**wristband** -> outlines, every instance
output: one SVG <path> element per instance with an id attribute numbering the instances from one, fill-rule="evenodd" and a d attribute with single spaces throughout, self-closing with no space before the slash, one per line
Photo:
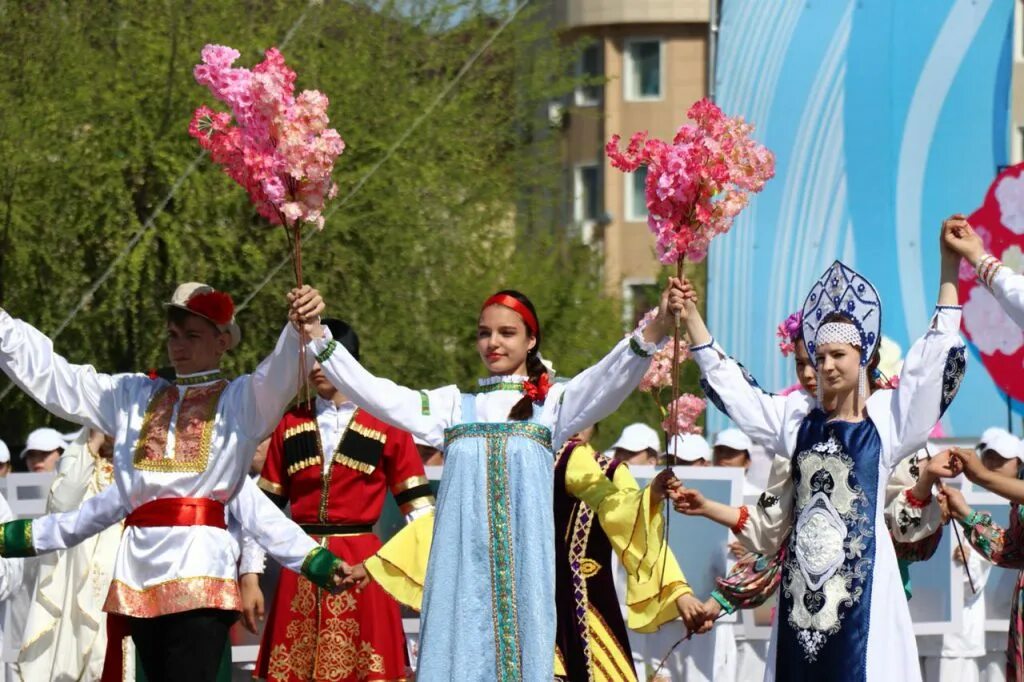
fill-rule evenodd
<path id="1" fill-rule="evenodd" d="M 739 519 L 735 525 L 731 527 L 731 531 L 735 534 L 738 534 L 742 532 L 749 518 L 749 511 L 745 505 L 739 508 Z"/>

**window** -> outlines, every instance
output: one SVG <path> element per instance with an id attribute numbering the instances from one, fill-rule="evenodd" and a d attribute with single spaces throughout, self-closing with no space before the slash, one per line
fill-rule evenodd
<path id="1" fill-rule="evenodd" d="M 603 77 L 603 46 L 600 42 L 587 46 L 582 52 L 577 62 L 576 75 L 589 81 Z M 603 89 L 603 85 L 599 83 L 588 83 L 577 86 L 575 92 L 575 105 L 580 106 L 597 106 L 600 102 Z"/>
<path id="2" fill-rule="evenodd" d="M 631 222 L 646 222 L 648 214 L 646 205 L 645 186 L 647 175 L 647 166 L 642 166 L 635 171 L 625 175 L 626 189 L 625 203 L 626 221 Z"/>
<path id="3" fill-rule="evenodd" d="M 651 280 L 627 279 L 623 282 L 623 321 L 627 330 L 635 329 L 637 325 L 647 312 L 659 305 L 661 292 L 657 283 Z"/>
<path id="4" fill-rule="evenodd" d="M 628 40 L 625 44 L 624 85 L 626 90 L 625 95 L 626 100 L 653 100 L 660 99 L 662 95 L 662 42 L 658 39 L 645 39 L 641 40 Z"/>
<path id="5" fill-rule="evenodd" d="M 574 187 L 574 219 L 578 224 L 587 221 L 596 221 L 600 214 L 600 204 L 599 167 L 595 164 L 579 165 L 575 168 Z"/>

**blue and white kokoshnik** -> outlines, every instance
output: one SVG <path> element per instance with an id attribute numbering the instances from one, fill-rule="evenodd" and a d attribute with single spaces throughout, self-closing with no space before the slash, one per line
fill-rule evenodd
<path id="1" fill-rule="evenodd" d="M 804 301 L 802 326 L 803 336 L 810 356 L 815 358 L 815 349 L 819 342 L 818 333 L 826 318 L 833 313 L 840 313 L 851 320 L 859 333 L 861 350 L 861 365 L 865 367 L 881 340 L 881 302 L 877 290 L 866 278 L 837 260 L 826 271 L 813 286 Z"/>

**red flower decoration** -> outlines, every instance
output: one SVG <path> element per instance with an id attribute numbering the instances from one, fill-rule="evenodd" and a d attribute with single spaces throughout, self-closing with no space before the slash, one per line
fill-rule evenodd
<path id="1" fill-rule="evenodd" d="M 529 381 L 524 382 L 523 387 L 525 395 L 534 403 L 542 403 L 545 399 L 551 385 L 547 373 L 541 375 L 536 383 Z"/>
<path id="2" fill-rule="evenodd" d="M 157 380 L 159 378 L 157 368 L 150 368 L 146 373 L 149 379 L 153 380 Z"/>
<path id="3" fill-rule="evenodd" d="M 198 293 L 189 298 L 186 304 L 187 309 L 220 325 L 228 325 L 234 317 L 234 305 L 230 295 L 217 291 Z"/>

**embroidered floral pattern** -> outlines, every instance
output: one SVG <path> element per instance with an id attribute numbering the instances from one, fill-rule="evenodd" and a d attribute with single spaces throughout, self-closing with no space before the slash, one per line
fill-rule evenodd
<path id="1" fill-rule="evenodd" d="M 147 588 L 137 589 L 115 579 L 111 583 L 103 609 L 106 612 L 141 618 L 149 618 L 191 610 L 207 608 L 241 611 L 241 604 L 237 582 L 232 578 L 206 577 L 197 577 L 173 579 Z"/>
<path id="2" fill-rule="evenodd" d="M 966 362 L 965 347 L 961 345 L 949 350 L 943 372 L 942 393 L 940 405 L 940 413 L 944 413 L 957 394 L 966 371 Z"/>
<path id="3" fill-rule="evenodd" d="M 152 471 L 201 473 L 207 469 L 217 407 L 221 396 L 228 383 L 224 380 L 215 383 L 186 389 L 178 410 L 175 432 L 173 457 L 166 457 L 171 422 L 179 396 L 179 389 L 174 386 L 168 386 L 160 390 L 152 399 L 147 407 L 134 458 L 135 469 Z"/>
<path id="4" fill-rule="evenodd" d="M 788 620 L 808 661 L 814 662 L 831 634 L 838 632 L 845 612 L 860 601 L 873 561 L 865 556 L 867 541 L 873 534 L 866 496 L 859 486 L 849 482 L 855 464 L 834 435 L 827 440 L 816 444 L 796 456 L 794 470 L 799 472 L 795 504 L 798 521 L 790 540 L 790 550 L 786 559 L 787 577 L 783 585 L 784 593 L 792 602 Z"/>
<path id="5" fill-rule="evenodd" d="M 486 441 L 487 463 L 487 484 L 486 488 L 490 542 L 491 593 L 496 651 L 497 671 L 501 682 L 521 680 L 521 664 L 519 656 L 518 620 L 516 610 L 515 587 L 515 569 L 512 548 L 511 525 L 511 504 L 508 487 L 507 438 L 495 429 L 487 428 Z M 466 424 L 480 427 L 503 426 L 507 424 Z"/>

